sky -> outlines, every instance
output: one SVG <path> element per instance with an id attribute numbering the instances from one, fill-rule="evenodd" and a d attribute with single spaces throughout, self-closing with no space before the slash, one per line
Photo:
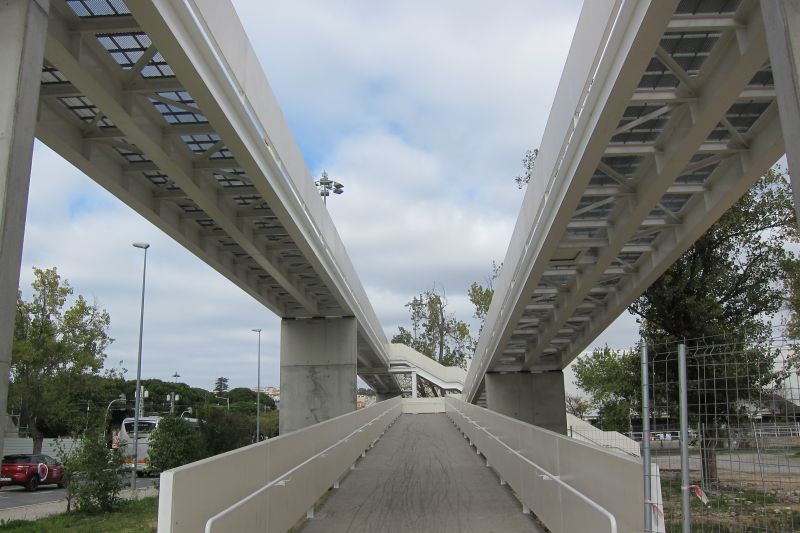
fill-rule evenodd
<path id="1" fill-rule="evenodd" d="M 495 261 L 502 262 L 523 196 L 512 179 L 521 172 L 525 149 L 538 147 L 580 11 L 580 2 L 508 1 L 491 10 L 477 0 L 378 2 L 355 0 L 346 2 L 233 0 L 238 13 L 313 175 L 323 172 L 344 184 L 345 194 L 331 198 L 327 206 L 388 338 L 409 321 L 404 304 L 420 292 L 434 286 L 446 292 L 450 310 L 463 320 L 472 320 L 473 309 L 465 294 L 472 281 L 485 282 Z M 218 376 L 229 377 L 231 387 L 255 386 L 258 339 L 252 328 L 261 328 L 262 386 L 279 384 L 279 319 L 41 143 L 35 144 L 20 286 L 29 296 L 34 267 L 55 267 L 74 289 L 110 312 L 113 343 L 107 351 L 106 367 L 125 367 L 128 378 L 135 378 L 143 252 L 130 244 L 140 240 L 151 244 L 148 254 L 142 377 L 169 380 L 175 372 L 188 384 L 209 389 Z M 637 332 L 633 319 L 626 313 L 593 344 L 627 348 L 635 343 Z"/>

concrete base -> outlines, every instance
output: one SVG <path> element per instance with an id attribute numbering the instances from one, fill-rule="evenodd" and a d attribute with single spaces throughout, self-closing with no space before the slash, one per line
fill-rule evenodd
<path id="1" fill-rule="evenodd" d="M 561 434 L 566 434 L 566 412 L 563 374 L 560 370 L 543 373 L 514 373 L 504 374 L 488 373 L 485 378 L 487 407 L 491 410 L 522 421 L 554 431 Z"/>
<path id="2" fill-rule="evenodd" d="M 356 354 L 357 324 L 354 318 L 283 320 L 281 325 L 280 374 L 281 397 L 280 420 L 280 433 L 283 434 L 315 424 L 352 411 L 356 410 L 356 385 L 357 359 Z"/>

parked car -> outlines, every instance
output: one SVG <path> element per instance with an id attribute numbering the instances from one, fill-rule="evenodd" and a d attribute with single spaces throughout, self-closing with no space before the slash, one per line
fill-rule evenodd
<path id="1" fill-rule="evenodd" d="M 16 454 L 4 456 L 0 473 L 0 487 L 8 485 L 21 485 L 30 491 L 34 491 L 42 484 L 57 484 L 59 487 L 63 487 L 64 468 L 63 464 L 49 456 L 41 454 Z"/>

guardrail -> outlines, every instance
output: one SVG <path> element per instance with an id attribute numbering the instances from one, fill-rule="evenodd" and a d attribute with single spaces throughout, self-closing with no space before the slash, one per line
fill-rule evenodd
<path id="1" fill-rule="evenodd" d="M 532 511 L 553 532 L 591 531 L 596 532 L 643 531 L 642 504 L 644 500 L 642 482 L 642 465 L 639 461 L 583 443 L 545 429 L 530 425 L 449 396 L 445 401 L 447 415 L 485 458 L 487 462 L 498 474 L 502 483 L 510 485 L 523 505 L 523 512 Z"/>
<path id="2" fill-rule="evenodd" d="M 161 476 L 159 503 L 158 531 L 172 533 L 206 531 L 210 533 L 234 531 L 286 531 L 308 512 L 313 513 L 313 505 L 328 489 L 337 485 L 338 481 L 351 465 L 379 438 L 402 412 L 402 399 L 397 397 L 339 417 L 247 447 L 164 472 Z"/>

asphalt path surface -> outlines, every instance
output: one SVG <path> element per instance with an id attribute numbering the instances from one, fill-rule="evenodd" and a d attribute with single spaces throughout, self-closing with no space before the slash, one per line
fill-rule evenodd
<path id="1" fill-rule="evenodd" d="M 343 480 L 340 485 L 318 508 L 313 519 L 307 521 L 301 529 L 302 533 L 373 533 L 403 533 L 423 531 L 433 533 L 486 533 L 541 532 L 530 517 L 522 513 L 521 505 L 506 486 L 501 486 L 497 477 L 444 414 L 404 414 Z"/>
<path id="2" fill-rule="evenodd" d="M 12 485 L 10 486 L 3 486 L 0 490 L 0 510 L 10 509 L 16 507 L 34 505 L 66 499 L 66 490 L 57 487 L 57 485 L 43 485 L 33 492 L 26 491 L 24 487 Z M 151 487 L 158 478 L 155 477 L 151 478 L 137 478 L 136 488 L 141 489 Z"/>
<path id="3" fill-rule="evenodd" d="M 762 452 L 759 456 L 758 452 L 748 451 L 737 451 L 729 452 L 725 450 L 718 450 L 717 457 L 717 467 L 719 471 L 726 471 L 751 474 L 758 474 L 762 473 L 794 480 L 800 479 L 800 458 L 791 456 L 793 452 L 779 453 Z M 653 456 L 653 460 L 663 469 L 675 470 L 680 468 L 680 455 L 676 453 Z M 698 452 L 690 452 L 689 463 L 690 470 L 701 470 L 701 459 Z"/>

